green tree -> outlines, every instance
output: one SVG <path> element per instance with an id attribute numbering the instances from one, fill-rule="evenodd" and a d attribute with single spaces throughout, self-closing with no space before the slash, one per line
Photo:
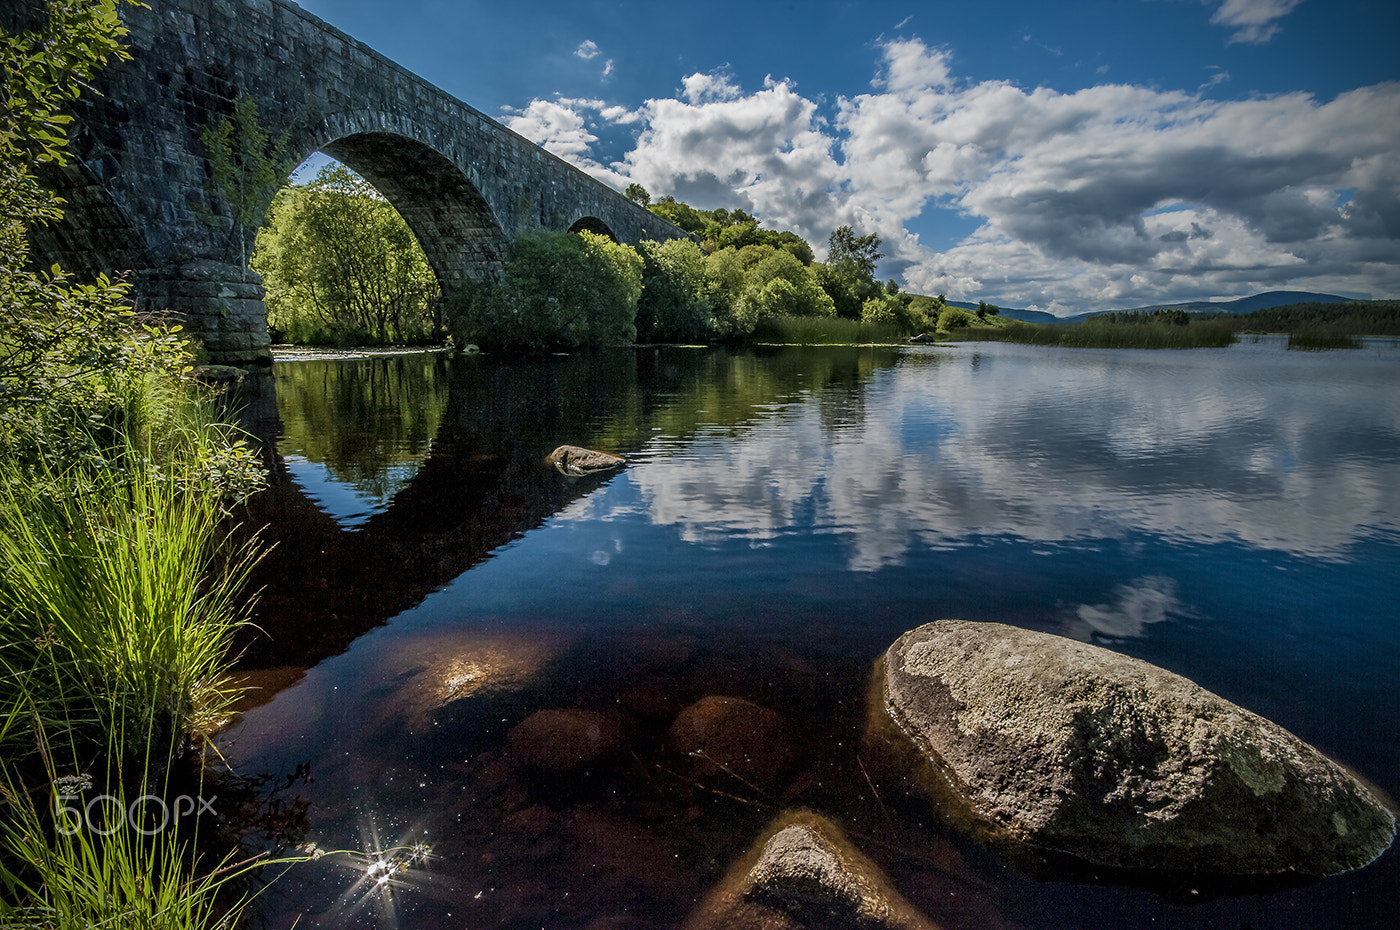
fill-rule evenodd
<path id="1" fill-rule="evenodd" d="M 641 206 L 646 207 L 650 205 L 651 201 L 651 197 L 648 191 L 641 185 L 637 183 L 633 183 L 628 185 L 624 192 L 624 196 L 628 199 Z"/>
<path id="2" fill-rule="evenodd" d="M 288 133 L 273 137 L 261 124 L 256 103 L 247 94 L 241 94 L 234 100 L 232 113 L 200 132 L 210 166 L 209 192 L 223 207 L 222 215 L 209 207 L 202 208 L 201 215 L 210 226 L 226 228 L 225 256 L 231 260 L 236 257 L 240 267 L 248 266 L 248 234 L 261 225 L 273 194 L 284 185 L 297 160 L 288 154 Z"/>
<path id="3" fill-rule="evenodd" d="M 837 269 L 839 273 L 855 278 L 873 280 L 877 262 L 882 255 L 879 250 L 882 240 L 878 235 L 873 233 L 858 237 L 851 226 L 843 225 L 832 232 L 829 237 L 829 247 L 828 264 Z"/>
<path id="4" fill-rule="evenodd" d="M 638 248 L 643 260 L 643 287 L 637 308 L 636 325 L 638 340 L 645 342 L 705 342 L 715 337 L 724 335 L 725 327 L 716 313 L 717 286 L 707 273 L 706 256 L 694 241 L 677 239 L 664 242 L 643 241 Z"/>
<path id="5" fill-rule="evenodd" d="M 395 209 L 364 179 L 340 164 L 325 166 L 308 186 L 285 188 L 276 196 L 265 227 L 259 233 L 251 265 L 265 280 L 270 324 L 297 341 L 375 342 L 416 341 L 441 335 L 437 280 L 415 236 Z"/>
<path id="6" fill-rule="evenodd" d="M 875 233 L 857 237 L 850 225 L 842 225 L 829 235 L 829 250 L 825 270 L 819 273 L 821 285 L 833 301 L 839 315 L 852 318 L 859 318 L 865 301 L 880 296 L 883 290 L 873 275 L 880 255 L 881 238 Z"/>
<path id="7" fill-rule="evenodd" d="M 588 232 L 574 233 L 539 230 L 519 233 L 511 243 L 501 284 L 472 286 L 454 296 L 453 333 L 461 341 L 506 348 L 535 349 L 601 346 L 632 343 L 636 337 L 636 310 L 642 290 L 643 259 L 634 248 Z"/>

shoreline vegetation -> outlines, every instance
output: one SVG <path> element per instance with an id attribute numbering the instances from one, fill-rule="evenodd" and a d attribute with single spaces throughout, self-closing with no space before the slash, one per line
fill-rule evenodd
<path id="1" fill-rule="evenodd" d="M 1049 324 L 1002 320 L 999 325 L 961 327 L 946 335 L 954 341 L 1000 341 L 1039 345 L 1072 347 L 1178 349 L 1227 346 L 1249 335 L 1287 335 L 1289 349 L 1316 350 L 1360 348 L 1362 337 L 1400 337 L 1400 301 L 1355 301 L 1339 303 L 1299 303 L 1241 314 L 1191 314 L 1178 310 L 1111 312 L 1072 323 Z"/>
<path id="2" fill-rule="evenodd" d="M 7 928 L 137 927 L 176 930 L 233 925 L 251 900 L 251 872 L 269 861 L 260 855 L 241 859 L 239 837 L 229 834 L 229 802 L 215 803 L 234 784 L 209 764 L 202 735 L 218 723 L 236 695 L 227 684 L 232 638 L 251 608 L 243 583 L 259 552 L 257 543 L 230 544 L 229 508 L 265 482 L 262 462 L 233 426 L 224 399 L 196 378 L 194 347 L 176 327 L 133 312 L 128 285 L 102 276 L 88 284 L 59 269 L 30 270 L 28 232 L 61 219 L 63 203 L 40 181 L 44 171 L 69 164 L 66 112 L 108 60 L 129 58 L 117 9 L 128 0 L 48 0 L 29 31 L 0 35 L 0 97 L 14 129 L 0 134 L 0 384 L 0 924 Z"/>
<path id="3" fill-rule="evenodd" d="M 1179 349 L 1228 346 L 1245 333 L 1288 333 L 1290 348 L 1316 350 L 1358 347 L 1360 335 L 1400 335 L 1400 301 L 1291 304 L 1239 315 L 1167 309 L 1110 312 L 1067 323 L 1028 322 L 1005 317 L 995 305 L 961 306 L 938 296 L 905 294 L 893 280 L 881 284 L 874 275 L 882 240 L 843 225 L 829 236 L 827 262 L 816 262 L 812 246 L 794 232 L 768 230 L 743 210 L 700 210 L 668 197 L 655 203 L 640 185 L 629 186 L 626 196 L 689 233 L 691 240 L 645 241 L 634 247 L 591 232 L 526 231 L 511 242 L 500 283 L 470 283 L 439 296 L 421 249 L 398 214 L 372 187 L 342 165 L 324 169 L 310 185 L 279 191 L 258 238 L 251 265 L 264 277 L 274 341 L 305 345 L 470 345 L 498 351 L 550 351 L 625 344 L 897 344 L 945 341 L 1000 341 L 1063 347 Z M 355 255 L 374 255 L 375 262 L 352 262 Z M 352 242 L 342 231 L 349 227 L 361 232 Z"/>

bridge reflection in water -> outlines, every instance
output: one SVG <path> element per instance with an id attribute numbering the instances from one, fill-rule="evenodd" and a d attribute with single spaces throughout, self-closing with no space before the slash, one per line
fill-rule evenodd
<path id="1" fill-rule="evenodd" d="M 254 628 L 242 636 L 240 669 L 313 665 L 342 651 L 359 636 L 408 608 L 607 479 L 566 479 L 543 462 L 554 445 L 567 441 L 604 445 L 597 414 L 636 392 L 636 366 L 629 352 L 607 367 L 556 358 L 481 364 L 425 353 L 279 363 L 256 387 L 244 419 L 262 443 L 270 469 L 270 487 L 247 502 L 240 517 L 271 546 L 252 583 L 260 590 Z M 324 469 L 341 485 L 356 485 L 370 512 L 337 516 L 314 500 L 315 487 L 295 474 Z M 386 482 L 384 475 L 396 471 L 400 478 Z"/>

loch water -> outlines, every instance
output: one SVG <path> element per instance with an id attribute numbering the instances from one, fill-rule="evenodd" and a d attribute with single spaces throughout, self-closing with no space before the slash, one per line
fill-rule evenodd
<path id="1" fill-rule="evenodd" d="M 249 842 L 349 851 L 296 866 L 262 893 L 259 922 L 268 927 L 662 928 L 679 926 L 782 809 L 809 808 L 835 821 L 905 897 L 940 927 L 1391 927 L 1400 905 L 1400 854 L 1393 849 L 1366 869 L 1296 888 L 1150 889 L 1026 875 L 948 830 L 871 770 L 861 741 L 872 664 L 901 632 L 942 617 L 995 621 L 1067 635 L 1155 663 L 1287 728 L 1395 798 L 1400 780 L 1400 345 L 1369 340 L 1362 350 L 1307 353 L 1266 338 L 1225 348 L 1178 351 L 1063 349 L 992 344 L 919 347 L 650 348 L 522 359 L 418 353 L 279 360 L 248 402 L 250 428 L 265 440 L 274 482 L 249 508 L 273 547 L 257 578 L 264 589 L 240 667 L 250 691 L 217 746 L 254 795 Z M 790 763 L 771 785 L 699 767 L 670 744 L 675 716 L 708 694 L 745 698 L 781 716 Z M 560 775 L 514 758 L 510 733 L 532 713 L 550 708 L 599 711 L 622 733 L 613 753 Z M 542 460 L 563 442 L 626 455 L 624 470 L 586 477 L 562 476 Z"/>

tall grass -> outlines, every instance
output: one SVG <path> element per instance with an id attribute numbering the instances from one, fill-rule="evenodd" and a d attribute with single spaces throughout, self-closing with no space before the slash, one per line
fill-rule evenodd
<path id="1" fill-rule="evenodd" d="M 1287 348 L 1292 350 L 1317 351 L 1339 349 L 1359 349 L 1364 345 L 1359 337 L 1350 333 L 1327 327 L 1305 327 L 1289 334 Z"/>
<path id="2" fill-rule="evenodd" d="M 222 926 L 242 905 L 216 902 L 217 892 L 248 867 L 199 863 L 197 818 L 146 833 L 127 823 L 108 833 L 89 823 L 65 831 L 55 784 L 60 777 L 77 777 L 111 799 L 98 809 L 129 811 L 128 802 L 168 803 L 192 735 L 211 727 L 235 696 L 223 684 L 233 635 L 249 607 L 241 589 L 258 554 L 254 547 L 226 543 L 222 525 L 226 501 L 259 481 L 257 461 L 216 421 L 210 398 L 177 381 L 152 377 L 115 391 L 107 416 L 89 422 L 92 432 L 78 444 L 96 451 L 59 465 L 0 456 L 0 893 L 0 927 L 89 927 L 194 928 Z"/>
<path id="3" fill-rule="evenodd" d="M 217 495 L 193 489 L 198 477 L 144 462 L 118 476 L 81 473 L 62 476 L 77 492 L 65 496 L 19 484 L 13 471 L 0 463 L 0 568 L 0 613 L 7 619 L 0 649 L 0 696 L 32 704 L 47 729 L 130 734 L 144 740 L 157 733 L 174 737 L 209 724 L 231 699 L 218 684 L 235 627 L 242 619 L 239 589 L 253 561 L 250 550 L 224 551 L 216 533 L 223 512 Z"/>
<path id="4" fill-rule="evenodd" d="M 757 323 L 750 338 L 752 342 L 798 345 L 839 345 L 902 344 L 907 341 L 903 330 L 898 324 L 866 322 L 839 317 L 797 316 L 782 316 L 763 319 Z"/>
<path id="5" fill-rule="evenodd" d="M 166 823 L 167 816 L 130 821 L 128 810 L 148 810 L 171 795 L 167 785 L 142 777 L 129 789 L 119 780 L 103 786 L 95 816 L 89 816 L 88 792 L 68 794 L 59 787 L 62 775 L 84 769 L 76 760 L 57 765 L 40 732 L 37 736 L 45 778 L 41 784 L 29 785 L 8 765 L 0 789 L 0 927 L 42 930 L 85 930 L 105 927 L 150 930 L 198 930 L 234 927 L 251 900 L 235 884 L 261 863 L 255 858 L 236 862 L 226 853 L 215 866 L 201 868 L 197 825 Z M 7 726 L 28 709 L 13 708 Z"/>

